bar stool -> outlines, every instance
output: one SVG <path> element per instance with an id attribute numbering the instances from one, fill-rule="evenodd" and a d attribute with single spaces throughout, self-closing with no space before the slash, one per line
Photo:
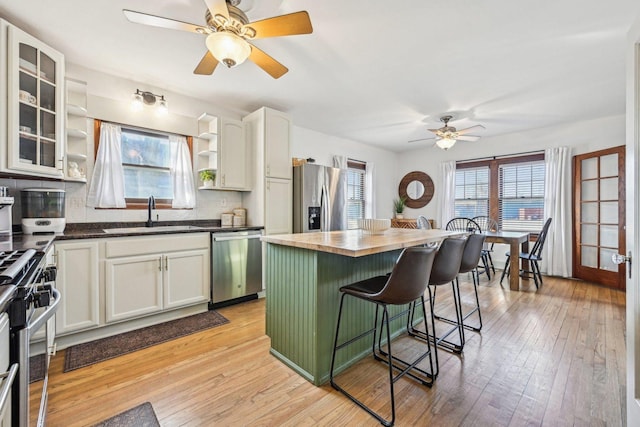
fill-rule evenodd
<path id="1" fill-rule="evenodd" d="M 482 320 L 479 301 L 478 291 L 479 279 L 478 264 L 481 257 L 484 245 L 485 236 L 480 234 L 470 234 L 466 240 L 459 271 L 459 274 L 470 272 L 472 276 L 476 305 L 472 310 L 462 316 L 463 327 L 470 330 L 478 332 L 482 329 Z M 477 311 L 478 317 L 478 326 L 473 326 L 463 322 Z M 434 315 L 436 319 L 455 325 L 457 325 L 457 321 L 439 316 Z M 456 280 L 459 290 L 459 282 L 457 276 Z M 434 299 L 435 301 L 435 292 Z"/>
<path id="2" fill-rule="evenodd" d="M 480 225 L 473 220 L 473 219 L 461 217 L 457 217 L 452 219 L 448 222 L 446 226 L 446 230 L 462 231 L 466 231 L 470 233 L 482 233 L 483 231 Z M 487 252 L 483 252 L 481 259 L 483 263 L 484 269 L 488 279 L 491 280 L 491 272 L 490 267 L 489 256 Z"/>
<path id="3" fill-rule="evenodd" d="M 388 306 L 409 304 L 417 299 L 421 299 L 423 306 L 423 314 L 426 320 L 426 312 L 424 308 L 424 294 L 431 273 L 431 269 L 437 249 L 422 247 L 413 247 L 403 250 L 389 276 L 379 276 L 354 283 L 340 288 L 342 294 L 340 303 L 330 370 L 330 382 L 333 387 L 342 393 L 384 425 L 389 427 L 395 423 L 395 408 L 394 383 L 405 374 L 430 387 L 434 381 L 437 370 L 433 363 L 432 350 L 428 341 L 425 350 L 415 361 L 408 362 L 392 355 Z M 334 379 L 334 368 L 337 351 L 365 337 L 373 333 L 372 353 L 375 359 L 387 363 L 389 370 L 389 381 L 391 405 L 391 419 L 387 420 L 367 406 L 336 383 Z M 375 317 L 373 327 L 357 336 L 349 339 L 339 344 L 338 340 L 344 303 L 346 295 L 376 304 Z M 387 352 L 379 352 L 376 348 L 376 337 L 379 327 L 381 336 L 383 327 L 386 331 Z M 428 357 L 431 372 L 420 369 L 416 365 Z M 425 322 L 425 334 L 429 335 L 427 322 Z M 382 308 L 382 316 L 378 327 L 378 320 Z M 400 370 L 399 374 L 394 376 L 394 369 Z M 378 350 L 380 350 L 381 337 L 378 341 Z M 433 347 L 433 354 L 437 349 Z M 435 359 L 437 364 L 437 353 Z"/>
<path id="4" fill-rule="evenodd" d="M 455 280 L 460 269 L 463 253 L 466 243 L 466 239 L 456 238 L 447 238 L 442 242 L 433 262 L 428 288 L 432 327 L 434 333 L 431 337 L 414 328 L 414 322 L 415 302 L 411 308 L 407 327 L 409 334 L 417 338 L 428 340 L 432 339 L 435 345 L 455 353 L 461 353 L 463 349 L 465 341 L 461 309 L 459 289 Z M 435 293 L 438 286 L 451 283 L 457 322 L 454 326 L 439 337 L 435 335 L 435 320 L 434 311 Z M 446 339 L 449 335 L 456 331 L 458 332 L 459 344 L 453 342 Z M 431 286 L 435 287 L 432 295 Z M 425 316 L 425 326 L 427 321 Z"/>

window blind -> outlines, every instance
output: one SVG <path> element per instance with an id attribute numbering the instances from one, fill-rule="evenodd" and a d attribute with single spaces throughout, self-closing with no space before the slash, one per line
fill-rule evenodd
<path id="1" fill-rule="evenodd" d="M 456 170 L 455 185 L 455 197 L 454 208 L 456 217 L 472 218 L 476 216 L 488 216 L 489 210 L 489 166 L 460 169 Z"/>
<path id="2" fill-rule="evenodd" d="M 544 220 L 544 183 L 545 169 L 544 160 L 524 163 L 508 164 L 499 166 L 499 215 L 501 228 L 505 230 L 538 232 L 542 227 Z"/>

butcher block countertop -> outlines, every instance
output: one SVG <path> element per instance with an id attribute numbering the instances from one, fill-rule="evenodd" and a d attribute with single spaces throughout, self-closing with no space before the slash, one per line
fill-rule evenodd
<path id="1" fill-rule="evenodd" d="M 361 230 L 354 230 L 274 235 L 262 236 L 261 240 L 268 243 L 332 253 L 352 257 L 358 257 L 410 247 L 432 242 L 438 242 L 448 237 L 465 235 L 465 232 L 440 230 L 436 229 L 425 230 L 421 229 L 406 229 L 392 228 L 385 231 L 384 234 L 376 235 L 367 234 Z"/>

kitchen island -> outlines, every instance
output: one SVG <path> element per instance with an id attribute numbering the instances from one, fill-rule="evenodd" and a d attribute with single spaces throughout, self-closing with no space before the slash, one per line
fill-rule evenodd
<path id="1" fill-rule="evenodd" d="M 340 297 L 339 288 L 344 285 L 390 272 L 403 248 L 441 241 L 445 238 L 465 234 L 457 231 L 397 229 L 393 228 L 380 235 L 370 235 L 358 230 L 263 236 L 262 240 L 266 243 L 265 285 L 266 289 L 266 333 L 271 339 L 271 353 L 315 385 L 320 385 L 328 381 L 332 349 Z M 341 334 L 353 336 L 370 328 L 375 312 L 373 305 L 360 300 L 350 299 L 345 301 L 344 324 L 349 326 L 341 328 Z M 364 339 L 341 352 L 336 359 L 336 368 L 340 371 L 369 353 L 372 342 L 368 339 Z M 392 333 L 399 334 L 405 329 L 406 317 L 400 317 L 392 322 Z M 400 312 L 405 307 L 392 307 L 391 315 Z"/>

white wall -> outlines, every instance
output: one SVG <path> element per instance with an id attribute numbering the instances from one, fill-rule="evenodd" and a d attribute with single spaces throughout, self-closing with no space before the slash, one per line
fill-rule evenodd
<path id="1" fill-rule="evenodd" d="M 398 197 L 398 188 L 399 180 L 394 179 L 397 175 L 398 157 L 397 153 L 373 147 L 357 142 L 328 135 L 294 125 L 292 133 L 292 157 L 303 158 L 315 158 L 316 164 L 333 166 L 333 156 L 338 154 L 352 159 L 374 164 L 374 178 L 376 217 L 381 218 L 391 218 L 393 213 L 392 206 L 392 200 Z"/>

